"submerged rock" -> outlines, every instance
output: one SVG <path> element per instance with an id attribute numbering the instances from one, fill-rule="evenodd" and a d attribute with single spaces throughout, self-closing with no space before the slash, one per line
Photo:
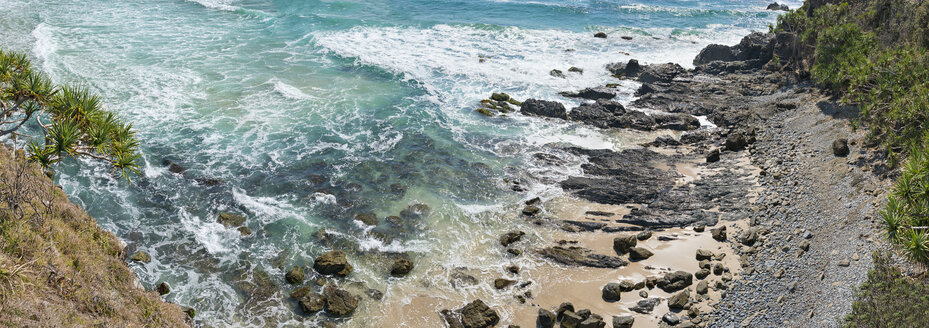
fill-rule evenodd
<path id="1" fill-rule="evenodd" d="M 512 231 L 514 232 L 509 232 L 503 235 L 499 238 L 500 244 L 505 247 L 507 247 L 512 244 L 521 240 L 525 233 L 521 231 Z"/>
<path id="2" fill-rule="evenodd" d="M 218 215 L 217 222 L 222 223 L 226 228 L 240 226 L 244 223 L 246 219 L 244 216 L 226 212 L 223 212 Z"/>
<path id="3" fill-rule="evenodd" d="M 367 225 L 372 226 L 376 226 L 378 222 L 378 220 L 375 214 L 373 213 L 360 213 L 362 214 L 357 214 L 354 218 L 354 220 L 359 221 Z"/>
<path id="4" fill-rule="evenodd" d="M 324 309 L 327 302 L 327 298 L 320 294 L 312 293 L 314 294 L 308 294 L 304 296 L 300 299 L 298 303 L 302 311 L 307 314 L 313 314 L 318 312 Z"/>
<path id="5" fill-rule="evenodd" d="M 395 260 L 393 264 L 391 265 L 390 272 L 392 276 L 399 277 L 406 276 L 410 272 L 411 272 L 414 267 L 413 262 L 406 258 L 401 257 Z"/>
<path id="6" fill-rule="evenodd" d="M 305 275 L 303 270 L 300 266 L 295 266 L 285 274 L 285 280 L 289 283 L 293 285 L 299 284 L 303 282 Z"/>
<path id="7" fill-rule="evenodd" d="M 329 314 L 337 317 L 350 316 L 358 306 L 359 302 L 359 298 L 344 290 L 336 288 L 328 288 L 326 291 L 326 309 Z"/>
<path id="8" fill-rule="evenodd" d="M 325 275 L 335 275 L 344 277 L 351 273 L 353 269 L 352 265 L 348 263 L 347 259 L 344 252 L 340 250 L 336 250 L 317 257 L 314 262 L 314 270 Z"/>

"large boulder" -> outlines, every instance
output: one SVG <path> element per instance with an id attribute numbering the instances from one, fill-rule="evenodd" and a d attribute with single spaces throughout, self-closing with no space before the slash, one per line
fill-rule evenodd
<path id="1" fill-rule="evenodd" d="M 613 75 L 626 77 L 633 78 L 639 75 L 642 71 L 642 67 L 636 59 L 631 59 L 626 63 L 615 63 L 607 65 L 607 70 L 611 72 Z"/>
<path id="2" fill-rule="evenodd" d="M 674 63 L 664 63 L 666 64 L 648 65 L 643 68 L 636 79 L 637 82 L 648 83 L 665 82 L 664 83 L 670 82 L 677 76 L 686 72 L 684 68 L 678 64 Z"/>
<path id="3" fill-rule="evenodd" d="M 553 101 L 549 101 L 533 99 L 526 99 L 520 108 L 520 112 L 525 115 L 548 117 L 554 118 L 567 119 L 567 111 L 563 104 Z"/>
<path id="4" fill-rule="evenodd" d="M 629 309 L 635 312 L 645 314 L 651 313 L 654 309 L 660 302 L 660 298 L 649 298 L 643 299 L 638 301 L 636 305 Z"/>
<path id="5" fill-rule="evenodd" d="M 619 283 L 612 282 L 605 285 L 602 289 L 602 297 L 604 301 L 611 302 L 615 302 L 620 300 L 622 290 Z"/>
<path id="6" fill-rule="evenodd" d="M 680 290 L 692 285 L 693 281 L 693 275 L 687 272 L 683 271 L 676 271 L 667 274 L 656 281 L 656 286 L 661 289 L 667 292 L 672 292 Z"/>
<path id="7" fill-rule="evenodd" d="M 647 249 L 640 247 L 630 247 L 629 250 L 629 259 L 633 261 L 639 261 L 647 259 L 653 256 L 654 253 Z"/>
<path id="8" fill-rule="evenodd" d="M 401 257 L 396 259 L 390 268 L 390 272 L 392 276 L 399 277 L 406 276 L 414 267 L 413 261 L 403 257 Z"/>
<path id="9" fill-rule="evenodd" d="M 703 65 L 715 61 L 732 61 L 736 60 L 736 54 L 734 49 L 728 46 L 717 44 L 710 44 L 699 52 L 699 54 L 694 58 L 693 63 L 695 65 Z"/>
<path id="10" fill-rule="evenodd" d="M 315 260 L 313 268 L 318 272 L 325 275 L 335 275 L 344 277 L 351 273 L 353 269 L 352 265 L 348 263 L 345 253 L 340 250 L 336 250 L 317 257 Z"/>
<path id="11" fill-rule="evenodd" d="M 755 60 L 765 63 L 772 58 L 773 54 L 774 38 L 773 34 L 758 32 L 754 32 L 744 37 L 736 47 L 738 50 L 737 59 L 742 61 Z"/>
<path id="12" fill-rule="evenodd" d="M 303 270 L 300 266 L 295 266 L 285 274 L 285 279 L 288 283 L 293 285 L 302 283 L 304 279 L 305 275 Z"/>
<path id="13" fill-rule="evenodd" d="M 685 307 L 689 301 L 690 294 L 689 290 L 684 290 L 672 296 L 668 300 L 668 304 L 669 308 L 674 309 L 681 309 Z"/>
<path id="14" fill-rule="evenodd" d="M 482 328 L 493 327 L 499 323 L 500 317 L 495 311 L 487 306 L 483 301 L 478 299 L 466 305 L 460 309 L 452 311 L 448 310 L 440 311 L 449 327 L 478 328 Z"/>
<path id="15" fill-rule="evenodd" d="M 304 296 L 299 300 L 299 305 L 302 310 L 307 314 L 313 314 L 320 311 L 324 309 L 326 302 L 326 297 L 320 294 L 312 293 Z"/>
<path id="16" fill-rule="evenodd" d="M 632 234 L 624 234 L 614 238 L 613 241 L 613 248 L 616 253 L 621 255 L 629 252 L 630 248 L 635 247 L 637 243 L 636 235 Z"/>
<path id="17" fill-rule="evenodd" d="M 766 8 L 766 10 L 779 11 L 790 11 L 789 7 L 785 4 L 780 4 L 776 2 L 769 4 Z"/>
<path id="18" fill-rule="evenodd" d="M 556 314 L 548 310 L 540 308 L 538 312 L 538 317 L 535 325 L 539 328 L 553 328 L 556 322 Z"/>

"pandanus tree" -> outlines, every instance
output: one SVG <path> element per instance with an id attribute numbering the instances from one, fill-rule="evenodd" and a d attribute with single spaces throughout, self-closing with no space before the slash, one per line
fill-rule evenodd
<path id="1" fill-rule="evenodd" d="M 30 159 L 46 168 L 69 157 L 88 157 L 107 162 L 112 168 L 113 173 L 118 174 L 129 180 L 130 175 L 139 173 L 139 144 L 131 124 L 117 118 L 114 113 L 104 110 L 99 97 L 83 86 L 56 85 L 44 74 L 33 70 L 27 57 L 23 54 L 0 49 L 0 138 L 9 137 L 15 138 L 20 137 L 29 139 L 27 146 Z M 19 132 L 25 126 L 34 126 L 41 131 L 30 135 Z"/>

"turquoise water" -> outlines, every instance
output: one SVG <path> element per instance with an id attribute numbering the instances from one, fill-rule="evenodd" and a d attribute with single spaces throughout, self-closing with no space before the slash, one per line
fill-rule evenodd
<path id="1" fill-rule="evenodd" d="M 58 83 L 85 83 L 103 96 L 107 107 L 133 122 L 144 145 L 145 172 L 129 186 L 96 162 L 64 163 L 56 180 L 70 196 L 132 248 L 149 251 L 155 260 L 149 265 L 131 264 L 146 288 L 165 280 L 174 288 L 167 300 L 198 309 L 198 319 L 207 326 L 304 325 L 319 318 L 296 315 L 281 268 L 310 264 L 315 256 L 334 247 L 346 249 L 357 270 L 352 279 L 386 292 L 386 300 L 400 298 L 414 284 L 442 268 L 485 266 L 502 261 L 501 249 L 473 250 L 493 243 L 499 232 L 522 224 L 507 220 L 501 213 L 513 212 L 514 203 L 538 195 L 550 198 L 562 193 L 553 183 L 578 170 L 579 160 L 568 157 L 565 165 L 544 165 L 532 156 L 555 143 L 601 148 L 624 148 L 634 136 L 520 116 L 488 119 L 473 112 L 479 100 L 498 90 L 519 98 L 559 99 L 555 92 L 616 82 L 602 68 L 605 64 L 635 58 L 648 63 L 675 61 L 687 67 L 700 48 L 710 43 L 733 44 L 751 30 L 765 30 L 777 15 L 764 9 L 767 1 L 596 1 L 592 0 L 486 1 L 219 1 L 38 1 L 0 0 L 0 46 L 29 53 L 38 65 Z M 408 253 L 418 265 L 412 279 L 386 279 L 385 253 Z M 418 202 L 431 206 L 430 215 L 396 230 L 382 219 Z M 243 213 L 254 235 L 244 237 L 214 220 L 220 211 Z M 372 230 L 351 219 L 364 212 L 375 212 L 382 222 Z M 584 74 L 561 79 L 548 75 L 550 69 L 584 68 Z M 253 295 L 253 284 L 282 290 L 280 296 Z M 519 194 L 508 189 L 511 179 L 521 180 L 531 191 Z M 169 159 L 188 169 L 184 174 L 173 174 L 162 164 Z M 377 302 L 364 302 L 356 318 L 377 312 Z M 334 244 L 322 243 L 315 233 L 323 227 L 333 234 Z M 627 90 L 618 100 L 629 102 L 636 84 L 622 81 Z M 590 37 L 596 30 L 612 34 L 607 40 Z M 223 181 L 217 185 L 201 183 L 205 178 Z M 261 272 L 266 272 L 271 281 L 262 285 Z M 351 325 L 367 326 L 357 318 Z"/>

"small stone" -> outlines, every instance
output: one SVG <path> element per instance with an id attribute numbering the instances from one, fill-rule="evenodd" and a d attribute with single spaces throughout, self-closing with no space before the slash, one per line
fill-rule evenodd
<path id="1" fill-rule="evenodd" d="M 681 309 L 685 307 L 689 301 L 690 294 L 689 290 L 684 290 L 672 296 L 668 299 L 668 304 L 669 308 L 676 309 Z"/>
<path id="2" fill-rule="evenodd" d="M 810 246 L 810 242 L 808 240 L 804 240 L 799 244 L 799 248 L 804 251 L 808 251 Z"/>
<path id="3" fill-rule="evenodd" d="M 522 213 L 527 216 L 534 216 L 540 213 L 542 209 L 534 205 L 528 205 L 523 209 Z"/>
<path id="4" fill-rule="evenodd" d="M 525 233 L 521 231 L 514 231 L 506 233 L 499 238 L 500 243 L 503 247 L 507 247 L 512 244 L 521 240 Z"/>
<path id="5" fill-rule="evenodd" d="M 636 235 L 636 239 L 640 241 L 642 241 L 647 240 L 651 238 L 653 233 L 650 231 L 642 231 Z"/>
<path id="6" fill-rule="evenodd" d="M 620 285 L 617 283 L 607 283 L 602 289 L 602 297 L 604 301 L 611 302 L 615 302 L 620 300 L 620 296 L 622 291 Z"/>
<path id="7" fill-rule="evenodd" d="M 705 260 L 710 260 L 714 258 L 714 254 L 710 251 L 702 249 L 698 249 L 696 252 L 696 258 L 698 261 Z"/>
<path id="8" fill-rule="evenodd" d="M 838 157 L 844 157 L 848 155 L 850 151 L 848 145 L 848 140 L 843 138 L 835 140 L 832 145 L 833 154 Z"/>
<path id="9" fill-rule="evenodd" d="M 391 264 L 390 272 L 392 276 L 399 277 L 406 276 L 410 272 L 411 272 L 414 267 L 413 262 L 406 258 L 402 257 L 396 259 L 392 265 Z"/>
<path id="10" fill-rule="evenodd" d="M 846 267 L 850 266 L 850 261 L 846 259 L 845 259 L 838 262 L 837 265 L 841 267 Z"/>
<path id="11" fill-rule="evenodd" d="M 718 162 L 720 159 L 720 150 L 718 149 L 712 149 L 711 151 L 707 153 L 706 158 L 706 162 L 709 163 Z"/>
<path id="12" fill-rule="evenodd" d="M 699 282 L 698 282 L 696 286 L 696 290 L 697 294 L 706 294 L 708 291 L 708 287 L 709 287 L 708 283 L 704 280 Z"/>
<path id="13" fill-rule="evenodd" d="M 695 277 L 698 279 L 705 279 L 710 274 L 710 270 L 706 269 L 701 269 L 694 273 Z"/>
<path id="14" fill-rule="evenodd" d="M 854 261 L 858 261 L 859 259 L 859 257 L 857 253 L 854 253 L 852 256 L 852 260 Z"/>
<path id="15" fill-rule="evenodd" d="M 775 274 L 775 278 L 782 278 L 785 274 L 785 269 L 781 268 Z"/>
<path id="16" fill-rule="evenodd" d="M 518 281 L 503 278 L 499 278 L 494 280 L 494 287 L 497 289 L 503 289 L 513 285 Z"/>
<path id="17" fill-rule="evenodd" d="M 648 298 L 648 294 L 649 295 L 647 291 L 642 290 L 642 291 L 639 292 L 639 296 L 642 298 Z"/>
<path id="18" fill-rule="evenodd" d="M 249 228 L 245 226 L 242 226 L 237 228 L 237 229 L 240 233 L 240 235 L 245 236 L 251 235 L 252 233 L 253 232 Z"/>
<path id="19" fill-rule="evenodd" d="M 694 225 L 693 230 L 696 232 L 704 232 L 706 227 L 706 224 L 702 223 L 698 223 Z"/>
<path id="20" fill-rule="evenodd" d="M 594 37 L 599 38 L 607 38 L 607 34 L 603 32 L 598 32 L 594 34 Z"/>
<path id="21" fill-rule="evenodd" d="M 662 317 L 662 321 L 670 325 L 676 325 L 680 323 L 680 318 L 676 315 L 673 313 L 668 312 L 663 316 Z"/>

